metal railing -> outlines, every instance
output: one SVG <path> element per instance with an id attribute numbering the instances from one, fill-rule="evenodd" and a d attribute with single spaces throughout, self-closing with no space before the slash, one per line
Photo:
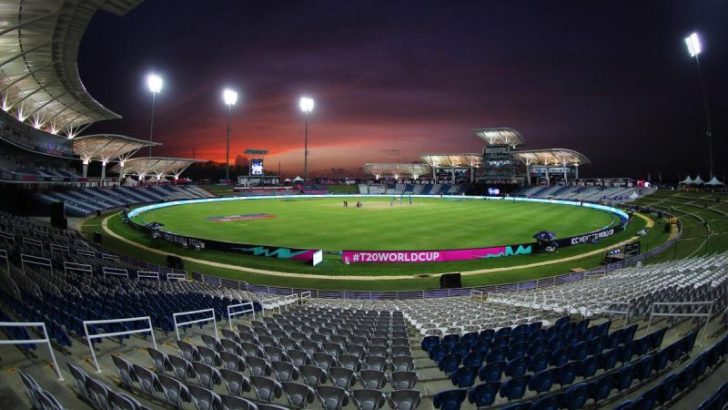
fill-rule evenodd
<path id="1" fill-rule="evenodd" d="M 157 346 L 151 319 L 149 316 L 139 317 L 118 319 L 96 320 L 89 320 L 83 321 L 84 332 L 97 372 L 101 373 L 101 369 L 98 363 L 95 351 L 93 347 L 92 340 L 107 337 L 123 336 L 144 333 L 150 333 L 153 345 L 156 350 Z M 106 324 L 118 324 L 143 321 L 147 322 L 148 327 L 121 331 L 89 334 L 89 326 L 94 326 Z"/>

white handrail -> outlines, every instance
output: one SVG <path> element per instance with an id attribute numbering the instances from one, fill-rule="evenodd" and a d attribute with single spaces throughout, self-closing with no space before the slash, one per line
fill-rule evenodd
<path id="1" fill-rule="evenodd" d="M 157 346 L 150 316 L 144 316 L 142 317 L 126 318 L 118 319 L 96 320 L 87 320 L 83 321 L 83 325 L 86 339 L 88 343 L 97 372 L 101 374 L 101 369 L 98 363 L 96 355 L 92 344 L 92 340 L 101 338 L 136 334 L 149 332 L 151 335 L 153 346 L 156 350 Z M 89 325 L 117 323 L 124 323 L 147 320 L 148 326 L 149 327 L 141 329 L 131 330 L 116 332 L 89 334 L 88 329 Z"/>
<path id="2" fill-rule="evenodd" d="M 81 264 L 73 262 L 64 261 L 64 273 L 68 274 L 70 272 L 78 272 L 92 274 L 93 272 L 93 267 L 88 264 Z"/>
<path id="3" fill-rule="evenodd" d="M 230 330 L 234 331 L 232 323 L 232 316 L 242 315 L 243 314 L 252 312 L 254 321 L 256 319 L 255 314 L 254 306 L 253 302 L 244 302 L 239 304 L 227 305 L 227 314 Z M 245 309 L 237 311 L 232 313 L 232 308 L 241 307 Z M 249 305 L 249 309 L 247 308 Z"/>
<path id="4" fill-rule="evenodd" d="M 175 280 L 176 281 L 185 280 L 187 279 L 186 274 L 182 273 L 168 272 L 166 274 L 167 281 Z"/>
<path id="5" fill-rule="evenodd" d="M 654 317 L 680 317 L 687 318 L 692 317 L 701 318 L 705 318 L 705 324 L 703 327 L 703 337 L 705 337 L 712 312 L 714 301 L 698 301 L 696 302 L 657 302 L 653 303 L 650 309 L 650 317 L 648 325 L 648 332 L 651 327 L 652 323 Z M 656 306 L 658 309 L 663 306 L 666 307 L 691 306 L 698 307 L 707 306 L 708 308 L 707 312 L 703 313 L 698 312 L 684 313 L 676 313 L 671 311 L 665 312 L 655 312 Z"/>
<path id="6" fill-rule="evenodd" d="M 203 309 L 194 311 L 190 311 L 173 313 L 173 319 L 175 330 L 177 337 L 177 341 L 181 340 L 179 332 L 179 327 L 181 326 L 212 321 L 214 326 L 215 334 L 216 339 L 220 339 L 219 338 L 218 332 L 216 324 L 216 316 L 215 312 L 213 308 Z M 211 316 L 206 317 L 199 319 L 192 320 L 184 322 L 178 322 L 177 319 L 178 316 L 183 316 L 199 314 L 211 312 Z"/>
<path id="7" fill-rule="evenodd" d="M 60 371 L 47 331 L 46 326 L 44 322 L 0 322 L 0 328 L 5 327 L 38 327 L 42 328 L 43 334 L 43 339 L 31 339 L 19 340 L 15 339 L 11 340 L 0 340 L 0 345 L 13 345 L 34 343 L 43 343 L 47 344 L 53 364 L 55 370 L 58 376 L 58 381 L 63 381 L 64 379 Z"/>
<path id="8" fill-rule="evenodd" d="M 312 298 L 312 292 L 310 291 L 304 291 L 300 293 L 299 298 L 299 304 L 303 304 L 303 299 L 308 299 Z"/>
<path id="9" fill-rule="evenodd" d="M 128 279 L 129 275 L 127 269 L 116 268 L 112 267 L 103 267 L 102 269 L 104 276 L 120 276 L 124 277 Z"/>
<path id="10" fill-rule="evenodd" d="M 141 270 L 137 271 L 137 278 L 140 279 L 153 279 L 160 280 L 160 276 L 159 272 L 154 271 L 150 271 Z"/>
<path id="11" fill-rule="evenodd" d="M 24 274 L 27 274 L 26 269 L 25 271 L 26 264 L 31 265 L 42 266 L 50 269 L 51 273 L 53 273 L 53 268 L 51 260 L 47 258 L 41 257 L 25 254 L 21 254 L 21 263 L 22 269 Z"/>

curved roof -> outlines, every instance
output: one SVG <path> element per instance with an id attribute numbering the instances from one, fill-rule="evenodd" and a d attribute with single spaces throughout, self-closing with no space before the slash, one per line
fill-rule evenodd
<path id="1" fill-rule="evenodd" d="M 365 173 L 376 176 L 383 175 L 404 175 L 419 176 L 429 172 L 430 168 L 427 164 L 415 163 L 370 163 L 362 165 Z"/>
<path id="2" fill-rule="evenodd" d="M 523 136 L 517 130 L 500 126 L 499 128 L 487 128 L 473 129 L 473 131 L 477 136 L 486 141 L 487 145 L 510 145 L 515 146 L 523 144 L 525 142 Z"/>
<path id="3" fill-rule="evenodd" d="M 178 176 L 187 168 L 194 163 L 205 162 L 204 160 L 191 159 L 187 158 L 159 157 L 138 157 L 127 159 L 124 164 L 124 170 L 126 175 L 136 175 L 142 177 L 149 175 L 154 175 L 160 177 L 169 175 Z M 120 164 L 116 164 L 112 169 L 112 172 L 120 173 L 121 169 Z"/>
<path id="4" fill-rule="evenodd" d="M 97 160 L 102 161 L 117 160 L 124 161 L 128 158 L 136 153 L 140 148 L 161 145 L 157 143 L 121 135 L 113 134 L 96 134 L 94 135 L 86 135 L 78 137 L 72 140 L 74 153 L 80 156 L 83 161 Z"/>
<path id="5" fill-rule="evenodd" d="M 433 167 L 462 167 L 479 168 L 482 164 L 482 154 L 474 153 L 455 153 L 453 154 L 430 154 L 422 155 L 421 157 L 424 162 Z"/>
<path id="6" fill-rule="evenodd" d="M 584 155 L 574 150 L 559 148 L 548 148 L 550 149 L 527 150 L 514 152 L 513 155 L 527 165 L 538 164 L 563 164 L 564 162 L 568 165 L 577 165 L 588 164 L 592 162 Z"/>
<path id="7" fill-rule="evenodd" d="M 119 115 L 106 108 L 89 95 L 79 77 L 77 61 L 79 46 L 86 28 L 93 15 L 100 9 L 120 16 L 137 6 L 142 0 L 57 0 L 53 1 L 33 0 L 0 0 L 0 93 L 2 97 L 2 109 L 13 114 L 17 118 L 39 129 L 43 129 L 55 134 L 63 132 L 71 136 L 77 133 L 79 127 L 101 120 L 122 118 Z"/>

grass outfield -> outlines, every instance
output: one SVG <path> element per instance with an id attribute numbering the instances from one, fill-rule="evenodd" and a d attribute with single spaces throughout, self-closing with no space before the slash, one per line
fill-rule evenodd
<path id="1" fill-rule="evenodd" d="M 186 236 L 240 243 L 298 248 L 310 248 L 337 251 L 345 249 L 361 250 L 448 249 L 480 247 L 531 242 L 533 233 L 543 230 L 555 232 L 558 237 L 568 237 L 600 229 L 619 222 L 617 218 L 608 212 L 589 208 L 554 204 L 452 199 L 429 199 L 415 198 L 411 206 L 406 198 L 391 207 L 391 198 L 362 198 L 363 208 L 357 208 L 352 205 L 359 199 L 349 198 L 350 207 L 343 208 L 343 198 L 241 200 L 197 203 L 166 207 L 145 212 L 134 218 L 137 223 L 161 222 L 167 231 Z M 261 214 L 263 218 L 220 222 L 214 217 L 250 216 Z"/>
<path id="2" fill-rule="evenodd" d="M 188 250 L 162 240 L 155 240 L 123 223 L 118 214 L 91 218 L 81 228 L 84 235 L 90 238 L 94 232 L 101 232 L 104 246 L 115 252 L 129 255 L 157 264 L 164 264 L 167 252 L 194 259 L 185 261 L 186 270 L 274 286 L 326 289 L 373 290 L 415 290 L 436 288 L 440 285 L 436 276 L 421 275 L 422 273 L 469 272 L 488 269 L 487 273 L 463 275 L 463 286 L 478 286 L 501 283 L 508 283 L 566 273 L 573 268 L 591 268 L 599 265 L 606 247 L 633 237 L 635 233 L 646 226 L 646 221 L 639 217 L 633 218 L 626 231 L 601 241 L 598 245 L 586 244 L 562 249 L 553 255 L 538 254 L 480 260 L 422 264 L 342 264 L 338 255 L 332 254 L 325 255 L 324 263 L 314 268 L 299 262 L 282 260 L 223 252 Z M 205 261 L 257 269 L 320 275 L 320 280 L 253 273 L 209 265 Z M 656 221 L 656 228 L 648 230 L 647 236 L 641 237 L 642 249 L 647 250 L 665 241 L 664 221 Z M 406 276 L 411 279 L 357 280 L 356 276 Z M 464 200 L 446 204 L 446 206 L 464 204 Z M 486 201 L 473 201 L 473 205 L 485 205 Z M 366 203 L 364 209 L 349 209 L 344 211 L 367 211 Z M 103 221 L 107 222 L 107 231 L 100 229 Z M 590 211 L 590 217 L 602 214 L 598 211 Z M 448 225 L 447 233 L 456 225 Z M 284 202 L 289 205 L 303 201 Z M 340 205 L 341 199 L 331 199 Z M 574 207 L 567 207 L 568 210 L 579 210 Z M 573 260 L 563 260 L 571 257 L 579 257 Z M 515 205 L 503 202 L 502 206 Z M 492 271 L 492 269 L 509 269 L 500 271 Z M 108 233 L 119 235 L 123 240 Z M 592 251 L 591 256 L 582 256 Z M 526 266 L 547 263 L 548 265 Z"/>

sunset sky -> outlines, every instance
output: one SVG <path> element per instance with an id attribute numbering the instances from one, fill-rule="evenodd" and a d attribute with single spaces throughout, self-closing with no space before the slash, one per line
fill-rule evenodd
<path id="1" fill-rule="evenodd" d="M 474 128 L 506 126 L 521 130 L 529 146 L 523 148 L 563 147 L 579 150 L 595 163 L 582 169 L 583 176 L 675 176 L 679 173 L 707 172 L 704 110 L 695 63 L 688 55 L 682 38 L 694 30 L 701 32 L 705 45 L 701 59 L 711 104 L 717 176 L 725 175 L 728 146 L 726 139 L 728 96 L 728 3 L 716 0 L 670 1 L 332 1 L 148 0 L 124 17 L 100 13 L 93 18 L 82 42 L 79 57 L 80 75 L 91 95 L 125 119 L 96 124 L 86 132 L 115 132 L 148 139 L 151 101 L 144 79 L 153 70 L 164 77 L 165 85 L 156 102 L 155 139 L 165 145 L 154 154 L 190 157 L 194 149 L 198 158 L 224 161 L 226 112 L 220 94 L 225 85 L 240 91 L 240 101 L 232 112 L 232 159 L 247 148 L 268 148 L 267 167 L 276 169 L 280 161 L 284 175 L 302 174 L 304 118 L 296 103 L 303 94 L 317 99 L 309 124 L 309 167 L 320 174 L 335 166 L 355 171 L 365 162 L 414 161 L 423 153 L 482 152 L 483 144 L 470 130 Z"/>

